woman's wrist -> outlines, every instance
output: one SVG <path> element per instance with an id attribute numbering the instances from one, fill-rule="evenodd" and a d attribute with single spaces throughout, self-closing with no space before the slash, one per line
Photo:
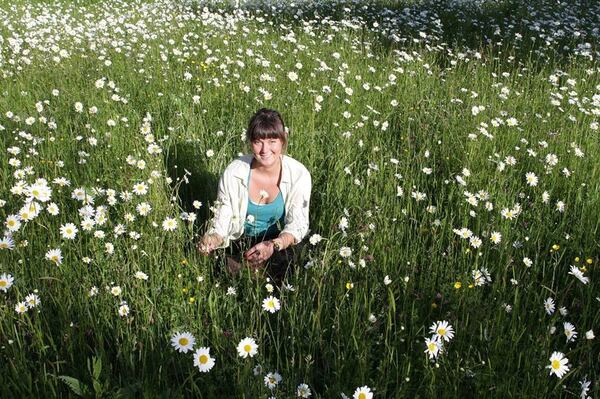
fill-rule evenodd
<path id="1" fill-rule="evenodd" d="M 277 238 L 270 240 L 270 241 L 272 245 L 274 253 L 275 252 L 281 251 L 283 248 L 281 241 Z"/>
<path id="2" fill-rule="evenodd" d="M 278 237 L 274 239 L 278 242 L 280 246 L 280 250 L 283 250 L 295 244 L 295 240 L 294 236 L 288 233 L 283 233 L 278 236 Z"/>

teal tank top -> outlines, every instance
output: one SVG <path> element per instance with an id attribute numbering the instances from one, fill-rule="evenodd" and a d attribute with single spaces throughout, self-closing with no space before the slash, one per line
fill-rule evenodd
<path id="1" fill-rule="evenodd" d="M 281 190 L 274 201 L 267 204 L 256 204 L 248 198 L 247 216 L 244 225 L 244 235 L 252 237 L 262 236 L 266 239 L 276 238 L 284 226 L 285 210 L 285 206 Z M 250 173 L 248 179 L 248 187 L 249 185 Z"/>

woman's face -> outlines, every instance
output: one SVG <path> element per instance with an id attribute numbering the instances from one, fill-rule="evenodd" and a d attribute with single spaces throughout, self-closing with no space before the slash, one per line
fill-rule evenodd
<path id="1" fill-rule="evenodd" d="M 272 166 L 278 163 L 283 149 L 283 141 L 279 138 L 267 138 L 263 139 L 258 139 L 251 142 L 251 147 L 256 161 L 259 166 L 268 167 Z"/>

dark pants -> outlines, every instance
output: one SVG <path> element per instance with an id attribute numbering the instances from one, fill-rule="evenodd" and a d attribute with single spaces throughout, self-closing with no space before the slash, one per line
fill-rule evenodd
<path id="1" fill-rule="evenodd" d="M 305 244 L 305 240 L 280 251 L 274 251 L 273 255 L 267 260 L 264 268 L 269 277 L 277 284 L 281 284 L 287 273 L 292 273 L 297 264 L 301 261 L 301 257 Z M 221 267 L 227 268 L 232 262 L 236 262 L 240 264 L 240 268 L 246 266 L 247 262 L 244 258 L 244 253 L 257 244 L 270 239 L 266 237 L 250 237 L 244 236 L 238 240 L 231 242 L 230 246 L 225 249 L 224 259 L 221 263 Z"/>

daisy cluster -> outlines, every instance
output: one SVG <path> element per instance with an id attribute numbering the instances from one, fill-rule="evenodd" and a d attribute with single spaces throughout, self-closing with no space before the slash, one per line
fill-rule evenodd
<path id="1" fill-rule="evenodd" d="M 444 344 L 450 342 L 454 337 L 454 330 L 452 326 L 446 321 L 438 321 L 434 322 L 430 328 L 431 337 L 425 339 L 425 343 L 426 347 L 425 353 L 427 353 L 430 359 L 436 359 L 441 352 L 445 350 Z"/>

